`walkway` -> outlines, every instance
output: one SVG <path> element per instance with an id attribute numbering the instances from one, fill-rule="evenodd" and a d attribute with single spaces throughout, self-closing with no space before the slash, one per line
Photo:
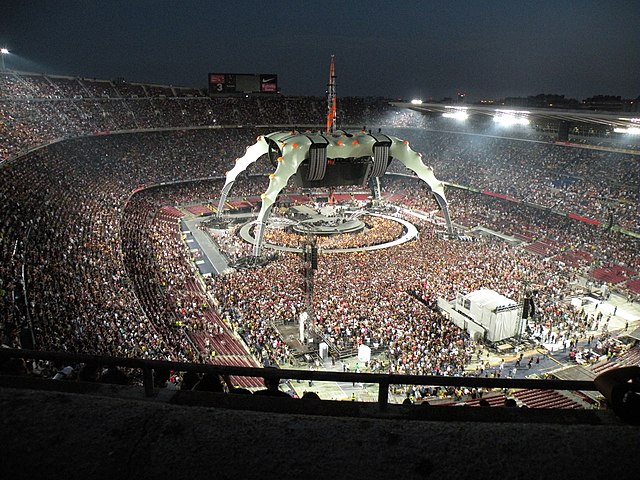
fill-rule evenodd
<path id="1" fill-rule="evenodd" d="M 227 258 L 221 254 L 218 248 L 208 235 L 204 231 L 199 228 L 200 223 L 209 219 L 208 217 L 194 217 L 196 218 L 183 219 L 181 225 L 182 232 L 186 237 L 186 241 L 192 253 L 198 258 L 195 263 L 202 275 L 220 274 L 228 268 Z"/>

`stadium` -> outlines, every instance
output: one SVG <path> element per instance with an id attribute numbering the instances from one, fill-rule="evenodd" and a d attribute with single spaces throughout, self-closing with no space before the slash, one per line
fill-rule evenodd
<path id="1" fill-rule="evenodd" d="M 227 96 L 190 88 L 8 71 L 0 72 L 0 302 L 3 355 L 3 386 L 9 389 L 17 376 L 36 382 L 117 385 L 161 397 L 177 391 L 186 405 L 248 405 L 246 409 L 300 413 L 299 407 L 247 404 L 244 395 L 264 390 L 263 377 L 280 379 L 273 389 L 291 397 L 317 396 L 329 406 L 340 401 L 366 409 L 384 400 L 386 409 L 401 408 L 505 405 L 541 409 L 611 413 L 611 399 L 592 383 L 602 373 L 640 364 L 640 260 L 638 256 L 640 237 L 640 136 L 619 132 L 635 125 L 637 113 L 598 114 L 547 109 L 520 111 L 391 101 L 381 98 L 330 97 L 327 126 L 327 97 L 284 97 L 273 90 L 233 96 L 229 80 L 216 76 Z M 379 166 L 376 153 L 303 157 L 272 196 L 270 188 L 286 159 L 265 150 L 231 177 L 229 173 L 256 143 L 275 132 L 336 143 L 394 138 L 434 173 L 428 183 L 389 145 Z M 238 84 L 257 89 L 260 79 L 238 79 Z M 318 174 L 313 162 L 322 162 L 327 173 Z M 138 366 L 137 360 L 170 362 Z M 268 198 L 270 215 L 260 216 Z"/>

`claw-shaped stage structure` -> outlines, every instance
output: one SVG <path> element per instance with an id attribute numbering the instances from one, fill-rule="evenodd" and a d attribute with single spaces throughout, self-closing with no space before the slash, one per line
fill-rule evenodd
<path id="1" fill-rule="evenodd" d="M 408 141 L 380 133 L 372 133 L 364 131 L 350 132 L 338 130 L 329 133 L 317 132 L 276 132 L 258 137 L 256 143 L 248 147 L 244 156 L 236 160 L 235 166 L 227 173 L 218 208 L 218 217 L 222 216 L 226 199 L 238 175 L 267 153 L 276 170 L 270 176 L 269 188 L 261 195 L 262 205 L 256 221 L 255 241 L 252 255 L 258 259 L 261 253 L 265 226 L 277 197 L 293 175 L 297 185 L 304 187 L 326 187 L 350 185 L 368 185 L 369 180 L 383 176 L 392 159 L 396 158 L 428 185 L 443 213 L 449 235 L 454 235 L 444 191 L 444 184 L 435 177 L 433 169 L 422 162 L 421 155 L 410 148 Z"/>

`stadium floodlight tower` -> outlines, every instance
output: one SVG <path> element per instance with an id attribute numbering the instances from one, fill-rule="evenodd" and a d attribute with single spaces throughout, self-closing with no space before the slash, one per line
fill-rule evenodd
<path id="1" fill-rule="evenodd" d="M 248 146 L 244 155 L 236 160 L 235 166 L 227 172 L 218 207 L 218 217 L 222 216 L 226 199 L 237 177 L 266 153 L 275 169 L 269 176 L 269 186 L 261 196 L 262 204 L 256 221 L 253 256 L 257 264 L 261 255 L 265 226 L 278 196 L 293 176 L 296 185 L 306 188 L 358 185 L 367 186 L 370 179 L 377 179 L 385 174 L 388 166 L 394 158 L 398 160 L 425 182 L 434 196 L 443 213 L 449 236 L 454 235 L 444 191 L 444 184 L 435 177 L 433 169 L 422 162 L 421 154 L 411 149 L 408 141 L 389 135 L 362 130 L 358 131 L 336 130 L 335 62 L 332 55 L 328 93 L 328 111 L 326 131 L 281 131 L 259 136 L 255 144 Z"/>

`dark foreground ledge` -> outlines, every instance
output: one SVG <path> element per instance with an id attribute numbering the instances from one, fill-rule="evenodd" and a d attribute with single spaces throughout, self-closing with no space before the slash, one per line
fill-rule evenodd
<path id="1" fill-rule="evenodd" d="M 587 478 L 635 478 L 640 471 L 640 428 L 621 424 L 610 411 L 580 410 L 548 410 L 466 407 L 391 406 L 383 413 L 374 404 L 273 398 L 194 392 L 161 392 L 152 399 L 143 397 L 138 388 L 76 383 L 71 387 L 47 380 L 25 379 L 11 385 L 12 379 L 0 377 L 0 465 L 9 478 L 155 478 L 169 476 L 181 478 L 459 478 L 547 478 L 558 475 Z"/>

